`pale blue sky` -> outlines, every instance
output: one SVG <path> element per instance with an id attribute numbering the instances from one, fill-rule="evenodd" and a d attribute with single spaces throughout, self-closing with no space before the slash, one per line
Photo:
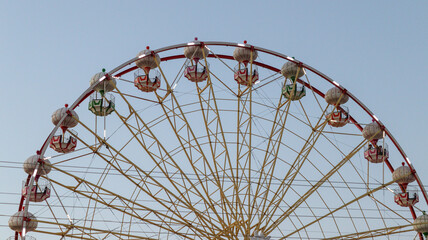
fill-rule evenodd
<path id="1" fill-rule="evenodd" d="M 22 162 L 39 148 L 53 126 L 50 122 L 51 113 L 65 103 L 70 103 L 87 88 L 90 77 L 102 68 L 110 69 L 133 57 L 148 44 L 154 49 L 164 46 L 192 41 L 196 35 L 200 40 L 240 42 L 246 40 L 251 44 L 293 56 L 323 72 L 348 89 L 370 108 L 389 129 L 401 145 L 416 168 L 424 183 L 428 186 L 427 141 L 428 129 L 427 122 L 428 86 L 426 74 L 428 49 L 427 45 L 428 33 L 428 3 L 423 1 L 234 1 L 10 1 L 0 0 L 0 59 L 3 90 L 0 95 L 0 107 L 3 113 L 0 128 L 1 193 L 19 193 L 25 174 L 21 169 L 7 169 L 5 161 Z M 14 213 L 18 207 L 0 203 L 0 234 L 2 238 L 9 233 L 5 216 Z M 19 202 L 19 196 L 2 194 L 0 202 Z"/>

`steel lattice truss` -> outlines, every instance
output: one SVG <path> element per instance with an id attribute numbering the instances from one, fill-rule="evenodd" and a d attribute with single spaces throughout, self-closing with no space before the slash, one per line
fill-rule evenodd
<path id="1" fill-rule="evenodd" d="M 352 117 L 346 126 L 337 129 L 327 124 L 326 116 L 332 107 L 323 100 L 325 92 L 332 87 L 344 88 L 314 69 L 286 56 L 257 47 L 259 58 L 248 65 L 250 69 L 258 67 L 261 79 L 246 86 L 233 81 L 233 69 L 237 62 L 229 55 L 238 44 L 209 42 L 202 46 L 210 51 L 200 62 L 209 69 L 207 81 L 193 83 L 183 77 L 184 67 L 191 62 L 182 55 L 184 44 L 155 50 L 162 57 L 157 66 L 162 78 L 161 88 L 152 93 L 142 93 L 133 86 L 134 58 L 108 73 L 119 81 L 112 93 L 116 100 L 115 112 L 105 117 L 94 117 L 86 108 L 86 99 L 93 90 L 89 88 L 72 106 L 79 115 L 78 136 L 78 147 L 73 153 L 59 155 L 48 149 L 44 155 L 49 157 L 52 164 L 52 172 L 43 177 L 52 183 L 53 195 L 43 203 L 31 203 L 28 207 L 38 218 L 39 226 L 35 234 L 55 235 L 71 239 L 247 239 L 258 232 L 275 239 L 340 239 L 377 238 L 381 239 L 418 238 L 412 227 L 414 209 L 398 207 L 393 201 L 393 193 L 399 186 L 392 181 L 390 170 L 409 160 L 386 128 L 385 142 L 389 142 L 391 159 L 387 164 L 373 164 L 364 159 L 363 152 L 369 141 L 361 137 L 361 129 L 374 118 L 381 124 L 367 108 L 347 91 L 352 100 L 348 105 Z M 287 60 L 298 63 L 306 74 L 296 82 L 306 86 L 306 96 L 296 101 L 289 100 L 280 93 L 285 80 L 278 70 Z"/>

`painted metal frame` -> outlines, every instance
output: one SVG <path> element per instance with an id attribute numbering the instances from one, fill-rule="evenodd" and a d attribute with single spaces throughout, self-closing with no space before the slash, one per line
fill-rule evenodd
<path id="1" fill-rule="evenodd" d="M 426 191 L 412 164 L 402 148 L 392 134 L 378 118 L 362 102 L 346 89 L 342 86 L 321 72 L 310 66 L 286 55 L 267 49 L 255 46 L 251 46 L 252 49 L 269 54 L 288 61 L 296 63 L 301 67 L 312 72 L 327 81 L 333 86 L 340 88 L 345 93 L 370 116 L 373 120 L 379 124 L 386 134 L 396 147 L 416 178 L 418 184 L 427 204 L 428 204 L 428 196 Z M 74 109 L 78 106 L 94 92 L 93 89 L 105 79 L 107 75 L 117 78 L 138 68 L 135 66 L 127 67 L 139 59 L 147 55 L 141 55 L 141 56 L 130 59 L 107 73 L 106 75 L 83 92 L 70 107 L 69 109 Z M 224 46 L 249 48 L 249 45 L 227 42 L 207 41 L 209 42 L 189 43 L 185 43 L 173 45 L 153 50 L 152 53 L 160 53 L 175 49 L 183 48 L 191 45 L 200 44 L 205 47 L 214 46 Z M 43 157 L 52 138 L 64 120 L 66 116 L 64 116 L 53 129 L 44 142 L 37 154 Z M 25 215 L 29 209 L 29 201 L 30 197 L 25 198 L 23 195 L 19 205 L 19 211 L 24 211 Z M 37 164 L 36 169 L 32 175 L 29 175 L 26 182 L 28 186 L 32 186 L 37 177 L 37 170 L 40 163 Z M 311 89 L 320 96 L 324 98 L 324 94 L 316 88 L 308 83 L 300 79 L 297 79 L 300 83 Z M 280 69 L 274 67 L 269 65 L 254 61 L 252 64 L 268 69 L 275 72 L 280 72 Z M 217 55 L 209 54 L 206 58 L 217 58 L 233 60 L 233 57 L 228 55 Z M 161 58 L 161 61 L 167 61 L 186 57 L 183 55 L 174 55 Z M 363 127 L 350 116 L 350 121 L 354 123 L 357 128 L 362 131 Z M 394 169 L 388 161 L 384 161 L 390 171 L 393 173 Z M 26 222 L 24 222 L 24 227 L 22 237 L 22 239 L 25 239 Z M 409 207 L 414 219 L 416 216 L 413 207 Z M 18 236 L 16 232 L 15 238 L 16 240 Z"/>

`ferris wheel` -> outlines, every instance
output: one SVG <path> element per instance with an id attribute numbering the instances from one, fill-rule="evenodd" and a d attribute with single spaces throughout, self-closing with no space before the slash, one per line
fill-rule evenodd
<path id="1" fill-rule="evenodd" d="M 427 208 L 428 197 L 415 169 L 398 143 L 385 126 L 367 107 L 345 88 L 319 71 L 296 59 L 274 51 L 244 43 L 205 42 L 195 41 L 152 50 L 148 47 L 129 60 L 110 71 L 103 70 L 92 77 L 89 87 L 71 104 L 56 110 L 51 117 L 54 127 L 36 154 L 25 161 L 24 169 L 28 176 L 24 181 L 18 212 L 10 217 L 9 226 L 15 233 L 10 239 L 95 239 L 247 239 L 256 240 L 279 239 L 420 239 L 428 232 L 428 216 L 422 211 Z"/>

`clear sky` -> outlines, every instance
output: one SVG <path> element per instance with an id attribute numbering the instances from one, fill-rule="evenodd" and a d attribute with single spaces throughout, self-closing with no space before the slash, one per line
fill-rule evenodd
<path id="1" fill-rule="evenodd" d="M 251 44 L 293 56 L 323 72 L 348 89 L 373 111 L 392 133 L 406 152 L 424 183 L 428 185 L 427 143 L 428 127 L 428 102 L 426 69 L 428 52 L 427 42 L 428 36 L 428 3 L 424 1 L 344 1 L 340 0 L 324 1 L 229 1 L 223 0 L 209 1 L 11 1 L 0 0 L 0 59 L 3 90 L 0 95 L 1 122 L 0 153 L 0 238 L 10 234 L 7 224 L 8 216 L 16 211 L 19 197 L 21 182 L 26 177 L 22 170 L 6 166 L 17 166 L 6 162 L 22 162 L 39 148 L 53 127 L 50 121 L 52 112 L 66 103 L 72 103 L 88 86 L 90 77 L 103 68 L 110 69 L 133 57 L 148 44 L 154 49 L 173 44 L 192 41 L 195 36 L 204 41 L 218 41 L 241 42 L 245 39 Z"/>

